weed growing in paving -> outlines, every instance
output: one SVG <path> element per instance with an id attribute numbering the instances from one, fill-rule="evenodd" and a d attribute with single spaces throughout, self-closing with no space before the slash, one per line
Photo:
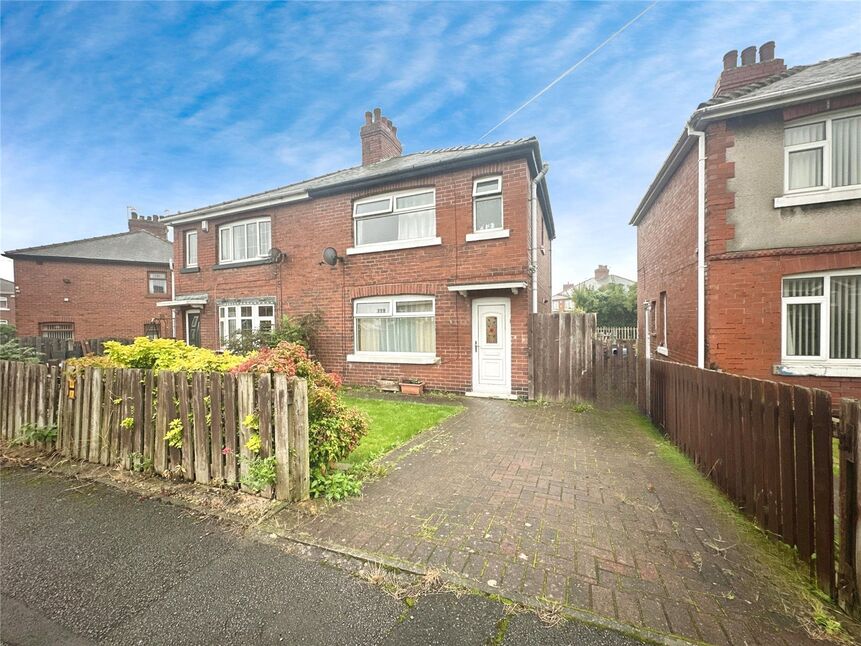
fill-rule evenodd
<path id="1" fill-rule="evenodd" d="M 148 472 L 153 471 L 153 463 L 152 459 L 146 458 L 141 452 L 132 452 L 128 454 L 131 466 L 131 470 L 137 472 Z"/>
<path id="2" fill-rule="evenodd" d="M 248 465 L 248 470 L 246 475 L 240 478 L 240 483 L 255 493 L 258 493 L 267 486 L 274 485 L 276 481 L 276 457 L 270 457 L 264 458 L 258 457 L 247 459 L 240 457 L 240 461 Z"/>
<path id="3" fill-rule="evenodd" d="M 40 426 L 28 423 L 21 426 L 19 430 L 19 435 L 14 438 L 10 443 L 11 445 L 30 444 L 37 442 L 50 442 L 55 440 L 57 436 L 57 427 L 53 425 Z"/>
<path id="4" fill-rule="evenodd" d="M 327 474 L 323 474 L 316 471 L 312 477 L 310 487 L 311 495 L 315 497 L 323 497 L 331 501 L 338 501 L 351 496 L 356 496 L 361 493 L 362 483 L 357 477 L 352 474 L 338 471 Z"/>
<path id="5" fill-rule="evenodd" d="M 576 413 L 583 413 L 590 412 L 594 411 L 594 407 L 592 404 L 585 402 L 580 402 L 572 405 L 572 410 Z"/>

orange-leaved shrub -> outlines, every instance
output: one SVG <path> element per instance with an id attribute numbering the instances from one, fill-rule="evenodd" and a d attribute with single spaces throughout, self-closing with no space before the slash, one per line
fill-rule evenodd
<path id="1" fill-rule="evenodd" d="M 263 348 L 251 354 L 241 363 L 233 368 L 230 372 L 281 373 L 306 379 L 308 384 L 309 432 L 310 466 L 313 472 L 324 474 L 331 470 L 336 462 L 344 460 L 367 433 L 369 421 L 364 413 L 343 403 L 338 393 L 342 381 L 336 373 L 327 373 L 321 364 L 308 356 L 307 350 L 301 344 L 284 341 L 271 348 Z"/>

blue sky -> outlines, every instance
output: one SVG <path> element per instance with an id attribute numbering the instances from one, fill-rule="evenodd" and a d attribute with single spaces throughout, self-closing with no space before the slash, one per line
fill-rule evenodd
<path id="1" fill-rule="evenodd" d="M 360 163 L 359 129 L 365 111 L 379 105 L 397 126 L 406 152 L 471 143 L 647 6 L 644 2 L 498 3 L 119 3 L 1 3 L 2 56 L 0 248 L 9 249 L 124 231 L 129 204 L 143 214 L 182 210 L 252 193 Z M 537 135 L 551 170 L 548 178 L 558 235 L 553 247 L 554 285 L 589 277 L 597 264 L 608 264 L 614 273 L 636 277 L 635 232 L 626 222 L 692 110 L 710 96 L 726 50 L 776 40 L 778 54 L 791 66 L 843 55 L 861 48 L 861 3 L 661 2 L 580 68 L 492 134 L 491 140 Z M 11 278 L 11 263 L 4 259 L 0 275 Z"/>

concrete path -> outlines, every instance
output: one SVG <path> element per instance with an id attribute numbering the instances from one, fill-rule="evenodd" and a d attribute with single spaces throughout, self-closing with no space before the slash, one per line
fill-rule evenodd
<path id="1" fill-rule="evenodd" d="M 315 559 L 290 553 L 295 544 L 279 541 L 268 544 L 248 538 L 229 525 L 220 524 L 177 507 L 137 497 L 106 486 L 15 468 L 0 468 L 0 551 L 0 642 L 15 646 L 54 644 L 82 646 L 96 643 L 161 645 L 206 644 L 471 644 L 589 644 L 623 646 L 636 643 L 618 634 L 571 622 L 550 629 L 531 615 L 505 616 L 504 606 L 483 596 L 442 593 L 419 597 L 411 608 L 351 574 Z"/>
<path id="2" fill-rule="evenodd" d="M 569 406 L 474 400 L 468 403 L 468 410 L 399 450 L 391 459 L 394 469 L 388 476 L 365 487 L 364 497 L 338 505 L 291 530 L 297 538 L 417 569 L 438 568 L 457 580 L 519 600 L 560 604 L 570 611 L 582 610 L 624 624 L 713 644 L 799 644 L 811 641 L 802 624 L 811 625 L 812 605 L 769 558 L 775 553 L 726 510 L 700 476 L 668 460 L 635 412 L 622 409 L 577 413 Z"/>

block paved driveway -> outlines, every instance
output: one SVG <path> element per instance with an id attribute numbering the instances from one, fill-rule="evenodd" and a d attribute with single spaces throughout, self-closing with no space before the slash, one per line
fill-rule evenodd
<path id="1" fill-rule="evenodd" d="M 386 477 L 365 487 L 364 496 L 330 508 L 292 529 L 293 537 L 421 568 L 439 568 L 479 588 L 518 598 L 550 600 L 627 624 L 715 644 L 797 644 L 812 641 L 796 619 L 806 606 L 766 564 L 759 548 L 718 505 L 703 485 L 656 453 L 656 440 L 645 431 L 633 411 L 620 409 L 575 413 L 571 407 L 471 399 L 466 411 L 405 445 L 389 458 L 395 467 Z"/>

